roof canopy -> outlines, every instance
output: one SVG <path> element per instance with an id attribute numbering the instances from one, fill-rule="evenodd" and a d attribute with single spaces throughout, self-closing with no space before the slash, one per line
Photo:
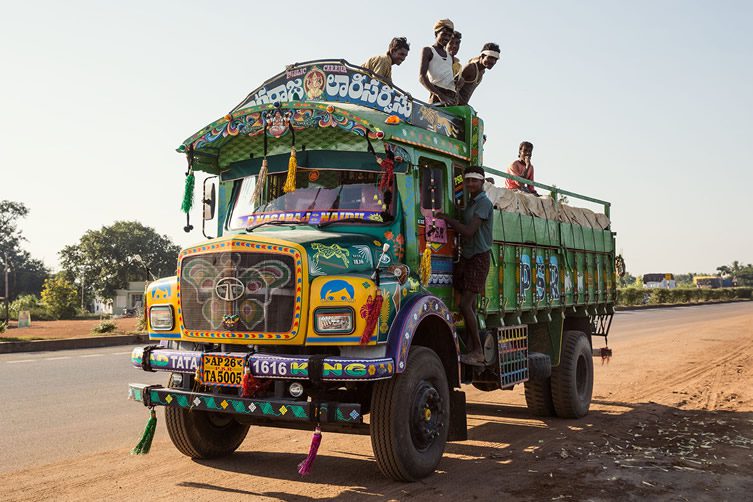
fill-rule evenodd
<path id="1" fill-rule="evenodd" d="M 364 151 L 367 145 L 365 138 L 372 140 L 392 140 L 440 151 L 466 159 L 468 155 L 464 110 L 458 115 L 419 101 L 367 70 L 350 64 L 343 60 L 319 60 L 290 66 L 255 90 L 229 113 L 188 138 L 179 148 L 180 152 L 193 152 L 195 169 L 212 172 L 221 171 L 231 163 L 283 149 L 288 149 L 292 143 L 304 144 L 310 149 L 330 149 Z M 289 141 L 273 141 L 289 135 Z"/>

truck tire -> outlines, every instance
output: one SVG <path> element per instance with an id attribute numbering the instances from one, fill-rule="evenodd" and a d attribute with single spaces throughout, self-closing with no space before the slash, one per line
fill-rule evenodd
<path id="1" fill-rule="evenodd" d="M 525 397 L 528 410 L 535 416 L 540 417 L 551 417 L 555 415 L 555 411 L 551 391 L 551 378 L 543 378 L 545 379 L 531 380 L 524 383 L 525 393 Z"/>
<path id="2" fill-rule="evenodd" d="M 371 408 L 371 440 L 378 467 L 384 475 L 398 481 L 414 481 L 430 475 L 440 462 L 446 445 L 450 416 L 450 400 L 447 379 L 443 365 L 436 353 L 426 347 L 414 346 L 409 354 L 406 370 L 390 379 L 377 382 L 374 387 Z"/>
<path id="3" fill-rule="evenodd" d="M 241 424 L 228 414 L 182 409 L 167 406 L 165 410 L 165 421 L 169 436 L 176 448 L 183 454 L 192 458 L 205 459 L 221 457 L 232 453 L 243 443 L 250 426 Z M 173 388 L 172 381 L 169 386 Z"/>
<path id="4" fill-rule="evenodd" d="M 594 371 L 591 346 L 588 339 L 582 331 L 565 331 L 563 335 L 563 343 L 559 367 L 552 368 L 551 386 L 554 408 L 558 417 L 565 418 L 579 418 L 584 416 L 588 413 L 592 396 Z"/>

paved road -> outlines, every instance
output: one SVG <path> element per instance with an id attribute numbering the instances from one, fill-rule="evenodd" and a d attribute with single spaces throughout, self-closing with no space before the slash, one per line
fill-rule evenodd
<path id="1" fill-rule="evenodd" d="M 0 355 L 0 377 L 2 384 L 0 422 L 0 473 L 19 469 L 36 464 L 44 464 L 87 453 L 103 451 L 137 442 L 148 416 L 143 406 L 127 400 L 127 383 L 131 381 L 147 383 L 166 383 L 166 373 L 147 373 L 135 370 L 131 365 L 129 356 L 133 347 L 120 346 L 94 349 L 8 354 Z"/>
<path id="2" fill-rule="evenodd" d="M 166 383 L 167 375 L 163 373 L 145 373 L 131 367 L 129 356 L 132 347 L 121 347 L 38 353 L 27 353 L 0 355 L 0 376 L 3 382 L 2 401 L 3 410 L 0 414 L 0 473 L 53 462 L 92 453 L 131 446 L 138 440 L 148 415 L 142 405 L 127 400 L 127 382 Z M 753 302 L 740 304 L 729 304 L 621 312 L 615 316 L 609 343 L 615 348 L 615 357 L 620 357 L 619 347 L 627 342 L 675 330 L 678 343 L 682 343 L 682 337 L 691 335 L 705 324 L 712 324 L 723 318 L 753 313 Z M 166 437 L 163 420 L 159 420 L 158 437 Z"/>

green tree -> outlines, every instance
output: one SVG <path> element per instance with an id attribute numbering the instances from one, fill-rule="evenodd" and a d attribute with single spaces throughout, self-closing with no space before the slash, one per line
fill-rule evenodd
<path id="1" fill-rule="evenodd" d="M 40 294 L 44 280 L 50 275 L 42 260 L 33 259 L 29 253 L 21 248 L 21 243 L 25 240 L 18 226 L 18 220 L 28 215 L 29 209 L 22 203 L 4 200 L 0 204 L 0 274 L 5 274 L 5 267 L 9 266 L 9 297 L 11 301 L 23 294 Z M 5 292 L 1 291 L 0 296 Z"/>
<path id="2" fill-rule="evenodd" d="M 625 287 L 629 287 L 634 285 L 636 281 L 636 277 L 631 274 L 627 271 L 622 277 L 618 277 L 618 287 L 624 288 Z"/>
<path id="3" fill-rule="evenodd" d="M 9 256 L 17 254 L 20 250 L 20 242 L 25 240 L 17 225 L 18 220 L 28 215 L 29 210 L 23 203 L 4 200 L 0 202 L 0 259 L 7 254 Z"/>
<path id="4" fill-rule="evenodd" d="M 128 282 L 148 279 L 144 263 L 156 277 L 175 275 L 177 259 L 180 248 L 165 235 L 160 235 L 152 228 L 135 221 L 117 221 L 113 225 L 87 231 L 76 244 L 64 247 L 59 253 L 61 266 L 68 279 L 84 285 L 87 290 L 102 298 L 112 298 L 116 289 L 125 288 Z M 138 254 L 143 259 L 143 264 L 135 258 Z"/>
<path id="5" fill-rule="evenodd" d="M 78 302 L 78 293 L 76 288 L 72 283 L 67 280 L 63 274 L 58 274 L 45 281 L 41 296 L 42 301 L 53 316 L 59 319 L 63 319 L 72 318 L 76 313 Z"/>
<path id="6" fill-rule="evenodd" d="M 732 276 L 738 286 L 753 286 L 753 264 L 742 265 L 744 264 L 736 259 L 731 265 L 723 265 L 716 268 L 722 276 Z"/>

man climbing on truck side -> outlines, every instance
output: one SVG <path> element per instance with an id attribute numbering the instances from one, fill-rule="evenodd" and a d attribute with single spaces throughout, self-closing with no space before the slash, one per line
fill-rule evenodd
<path id="1" fill-rule="evenodd" d="M 477 295 L 484 291 L 486 280 L 490 265 L 490 253 L 492 242 L 492 226 L 493 206 L 483 189 L 485 178 L 483 167 L 472 166 L 465 169 L 464 182 L 468 195 L 468 202 L 464 211 L 463 223 L 441 212 L 436 215 L 444 220 L 462 236 L 462 253 L 453 275 L 453 288 L 460 292 L 460 308 L 465 324 L 467 352 L 461 355 L 461 362 L 471 365 L 485 366 L 485 359 L 481 344 L 475 310 Z"/>

